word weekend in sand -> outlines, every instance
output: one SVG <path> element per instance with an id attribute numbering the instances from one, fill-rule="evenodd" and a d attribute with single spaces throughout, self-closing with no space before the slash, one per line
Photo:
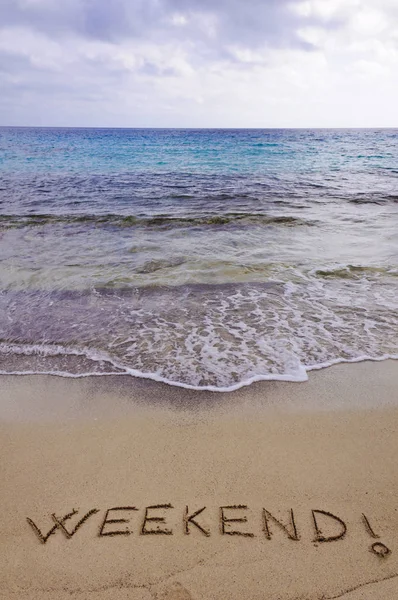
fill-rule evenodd
<path id="1" fill-rule="evenodd" d="M 123 506 L 108 508 L 101 519 L 98 532 L 98 537 L 126 536 L 135 532 L 141 535 L 173 535 L 173 530 L 168 523 L 167 513 L 174 509 L 171 503 L 146 506 L 136 531 L 131 528 L 131 520 L 133 515 L 140 511 L 136 506 Z M 70 520 L 78 515 L 79 511 L 74 509 L 62 516 L 51 513 L 52 527 L 45 532 L 30 517 L 26 520 L 42 544 L 46 544 L 50 537 L 58 531 L 62 533 L 66 539 L 72 538 L 87 521 L 96 514 L 100 512 L 96 507 L 83 514 L 73 527 Z M 218 530 L 221 535 L 249 537 L 255 537 L 255 533 L 250 529 L 247 516 L 248 506 L 243 504 L 237 504 L 218 507 Z M 342 540 L 347 532 L 347 525 L 344 520 L 328 511 L 312 509 L 311 513 L 314 531 L 313 542 L 318 543 L 332 542 Z M 301 538 L 297 528 L 293 508 L 288 513 L 288 517 L 283 520 L 273 514 L 263 507 L 261 511 L 262 534 L 266 539 L 271 540 L 275 528 L 282 530 L 289 540 L 298 542 Z M 213 533 L 202 520 L 207 506 L 192 511 L 186 505 L 182 513 L 182 534 L 189 535 L 193 530 L 208 538 Z M 392 552 L 383 542 L 373 542 L 370 548 L 371 552 L 382 558 L 386 557 Z M 379 539 L 366 515 L 362 513 L 361 518 L 363 526 L 372 539 Z"/>

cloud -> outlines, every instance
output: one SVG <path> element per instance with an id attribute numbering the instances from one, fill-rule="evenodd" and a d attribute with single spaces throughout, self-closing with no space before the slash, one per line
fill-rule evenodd
<path id="1" fill-rule="evenodd" d="M 398 102 L 396 75 L 398 64 L 398 7 L 394 0 L 69 0 L 0 0 L 0 124 L 96 125 L 125 126 L 353 126 L 395 124 L 395 106 Z"/>
<path id="2" fill-rule="evenodd" d="M 313 14 L 302 14 L 293 7 L 300 4 L 299 0 L 216 0 L 111 0 L 70 0 L 63 2 L 56 0 L 2 0 L 0 16 L 1 27 L 28 27 L 51 37 L 66 36 L 70 35 L 112 42 L 133 38 L 164 42 L 171 38 L 180 41 L 204 41 L 219 46 L 230 43 L 250 47 L 261 45 L 284 46 L 303 46 L 296 32 L 300 25 L 325 21 L 324 17 Z"/>

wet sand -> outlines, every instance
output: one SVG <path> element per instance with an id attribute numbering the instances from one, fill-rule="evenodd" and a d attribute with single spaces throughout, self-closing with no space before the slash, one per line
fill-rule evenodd
<path id="1" fill-rule="evenodd" d="M 328 600 L 334 598 L 378 600 L 398 597 L 398 361 L 341 365 L 310 374 L 309 382 L 298 384 L 264 382 L 227 394 L 189 391 L 126 377 L 93 377 L 85 379 L 66 379 L 48 376 L 0 377 L 1 499 L 0 534 L 0 598 L 10 600 L 92 600 L 234 600 L 251 599 Z"/>

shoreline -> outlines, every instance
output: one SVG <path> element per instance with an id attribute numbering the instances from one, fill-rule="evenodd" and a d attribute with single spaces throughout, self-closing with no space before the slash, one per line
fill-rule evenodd
<path id="1" fill-rule="evenodd" d="M 110 418 L 133 414 L 137 411 L 169 410 L 174 411 L 208 411 L 212 414 L 238 411 L 272 410 L 278 412 L 320 412 L 339 410 L 356 410 L 398 406 L 398 360 L 388 359 L 383 361 L 366 361 L 355 363 L 342 363 L 314 371 L 306 381 L 298 382 L 268 380 L 256 382 L 233 391 L 223 393 L 204 390 L 193 390 L 130 375 L 107 375 L 70 378 L 54 375 L 33 374 L 19 375 L 0 375 L 0 420 L 11 421 L 29 421 L 75 419 Z"/>
<path id="2" fill-rule="evenodd" d="M 231 385 L 227 387 L 218 387 L 211 385 L 196 386 L 178 381 L 174 381 L 155 374 L 143 372 L 133 369 L 126 369 L 111 362 L 112 366 L 121 370 L 112 372 L 93 372 L 73 373 L 61 371 L 33 371 L 28 370 L 20 371 L 4 371 L 0 370 L 0 377 L 27 376 L 46 376 L 63 377 L 67 379 L 77 379 L 89 377 L 108 377 L 119 376 L 145 380 L 187 390 L 202 392 L 231 393 L 260 382 L 276 381 L 294 383 L 300 383 L 308 381 L 309 377 L 309 373 L 326 369 L 342 364 L 375 363 L 398 360 L 398 355 L 392 354 L 389 354 L 378 357 L 370 357 L 366 355 L 351 359 L 338 358 L 328 362 L 306 366 L 300 365 L 298 372 L 300 375 L 295 376 L 287 374 L 282 374 L 256 375 L 250 378 Z M 79 356 L 84 356 L 83 350 Z"/>
<path id="3" fill-rule="evenodd" d="M 3 560 L 0 576 L 0 598 L 6 600 L 271 600 L 332 600 L 382 600 L 398 596 L 398 461 L 398 364 L 394 361 L 337 366 L 317 372 L 305 383 L 262 382 L 229 394 L 183 390 L 157 383 L 116 376 L 70 379 L 45 376 L 0 377 L 0 472 L 3 483 L 0 517 L 0 550 Z"/>

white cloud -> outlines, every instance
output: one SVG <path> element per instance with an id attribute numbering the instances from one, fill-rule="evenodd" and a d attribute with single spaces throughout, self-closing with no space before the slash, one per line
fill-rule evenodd
<path id="1" fill-rule="evenodd" d="M 54 0 L 14 0 L 19 12 L 12 9 L 0 28 L 0 124 L 17 124 L 143 126 L 287 127 L 314 126 L 397 126 L 396 107 L 398 103 L 398 9 L 395 0 L 309 0 L 287 3 L 280 0 L 252 0 L 252 10 L 259 14 L 245 13 L 239 1 L 213 0 L 167 0 L 145 3 L 135 2 L 140 23 L 148 25 L 141 33 L 127 35 L 122 21 L 114 21 L 112 31 L 104 29 L 106 7 L 98 0 L 98 13 L 90 13 L 96 24 L 90 23 L 82 27 L 79 18 L 79 0 L 72 0 L 69 9 L 62 8 L 63 25 L 59 18 Z M 39 10 L 45 10 L 47 26 L 35 21 Z M 126 10 L 122 0 L 116 0 L 120 16 Z"/>

